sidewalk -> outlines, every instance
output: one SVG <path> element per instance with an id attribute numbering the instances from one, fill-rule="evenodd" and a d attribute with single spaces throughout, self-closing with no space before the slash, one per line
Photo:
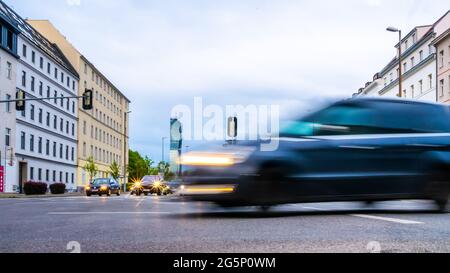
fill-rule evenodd
<path id="1" fill-rule="evenodd" d="M 54 194 L 36 195 L 30 195 L 11 193 L 0 193 L 0 199 L 17 198 L 45 198 L 64 197 L 68 197 L 83 196 L 83 194 L 81 193 L 71 193 L 52 195 Z"/>

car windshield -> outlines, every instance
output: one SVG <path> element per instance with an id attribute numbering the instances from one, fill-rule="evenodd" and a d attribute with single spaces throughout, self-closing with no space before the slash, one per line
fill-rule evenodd
<path id="1" fill-rule="evenodd" d="M 110 183 L 110 179 L 95 179 L 92 184 L 95 185 L 105 185 Z"/>

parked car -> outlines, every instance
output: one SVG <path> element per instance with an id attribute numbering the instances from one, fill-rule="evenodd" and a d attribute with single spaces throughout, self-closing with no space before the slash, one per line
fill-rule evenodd
<path id="1" fill-rule="evenodd" d="M 392 99 L 352 99 L 333 104 L 303 118 L 289 122 L 281 131 L 280 135 L 271 139 L 278 142 L 278 149 L 271 152 L 264 152 L 259 147 L 268 141 L 244 142 L 186 154 L 181 159 L 184 172 L 182 194 L 192 200 L 214 202 L 223 206 L 258 206 L 265 207 L 279 204 L 294 203 L 346 201 L 363 201 L 368 202 L 407 199 L 425 199 L 434 200 L 440 211 L 446 211 L 450 192 L 450 107 L 438 104 Z"/>
<path id="2" fill-rule="evenodd" d="M 108 196 L 111 196 L 111 194 L 115 194 L 120 197 L 121 191 L 120 185 L 115 179 L 111 178 L 97 178 L 88 186 L 85 188 L 86 194 L 87 196 L 91 196 L 93 194 L 98 194 L 100 197 L 104 194 Z"/>

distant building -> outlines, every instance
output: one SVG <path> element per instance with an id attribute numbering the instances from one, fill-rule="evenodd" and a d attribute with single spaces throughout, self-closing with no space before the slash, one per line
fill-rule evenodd
<path id="1" fill-rule="evenodd" d="M 170 164 L 171 172 L 176 173 L 174 174 L 179 174 L 181 170 L 180 167 L 179 161 L 181 154 L 183 142 L 182 135 L 182 126 L 181 122 L 177 119 L 171 119 L 170 122 L 170 157 Z"/>
<path id="2" fill-rule="evenodd" d="M 78 155 L 77 166 L 78 179 L 76 184 L 80 187 L 89 183 L 89 177 L 83 168 L 86 163 L 88 158 L 92 156 L 99 169 L 98 177 L 109 177 L 109 166 L 115 161 L 119 165 L 123 176 L 124 164 L 128 165 L 129 135 L 129 116 L 127 113 L 129 110 L 130 100 L 91 62 L 84 56 L 54 27 L 52 23 L 47 20 L 28 20 L 28 22 L 41 32 L 48 39 L 59 46 L 67 57 L 71 64 L 74 66 L 80 77 L 77 93 L 80 97 L 88 88 L 94 91 L 94 109 L 90 111 L 86 111 L 80 107 L 77 109 L 79 117 L 78 122 Z"/>
<path id="3" fill-rule="evenodd" d="M 355 94 L 356 97 L 365 96 L 375 97 L 379 96 L 394 97 L 398 96 L 399 92 L 399 58 L 401 58 L 402 72 L 402 98 L 435 102 L 439 101 L 436 86 L 436 51 L 433 42 L 434 38 L 440 35 L 450 28 L 450 11 L 432 25 L 418 26 L 408 33 L 395 48 L 402 47 L 402 56 L 397 56 L 393 59 L 379 72 L 373 77 L 373 81 L 368 83 Z"/>

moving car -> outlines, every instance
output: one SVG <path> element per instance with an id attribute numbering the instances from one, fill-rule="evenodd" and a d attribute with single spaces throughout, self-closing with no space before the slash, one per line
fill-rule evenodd
<path id="1" fill-rule="evenodd" d="M 97 195 L 101 196 L 104 194 L 108 196 L 111 196 L 111 194 L 115 194 L 119 197 L 121 192 L 120 185 L 115 179 L 111 178 L 97 178 L 88 186 L 85 188 L 86 194 L 87 196 L 91 196 L 93 194 L 99 194 Z"/>
<path id="2" fill-rule="evenodd" d="M 142 194 L 146 195 L 144 196 L 155 194 L 159 196 L 163 195 L 167 195 L 172 193 L 171 188 L 164 182 L 162 177 L 158 175 L 151 175 L 143 177 L 141 181 L 135 182 L 131 194 L 137 194 L 135 195 L 139 196 Z"/>
<path id="3" fill-rule="evenodd" d="M 369 202 L 406 199 L 423 199 L 434 200 L 440 211 L 446 211 L 450 190 L 450 107 L 438 104 L 392 99 L 352 99 L 333 104 L 303 118 L 289 122 L 281 130 L 279 136 L 270 140 L 278 142 L 278 149 L 271 152 L 264 152 L 260 148 L 266 141 L 245 142 L 235 145 L 222 145 L 214 149 L 188 153 L 180 159 L 184 171 L 182 195 L 193 200 L 214 202 L 222 206 L 256 206 L 267 207 L 279 204 L 316 202 L 359 201 Z"/>

